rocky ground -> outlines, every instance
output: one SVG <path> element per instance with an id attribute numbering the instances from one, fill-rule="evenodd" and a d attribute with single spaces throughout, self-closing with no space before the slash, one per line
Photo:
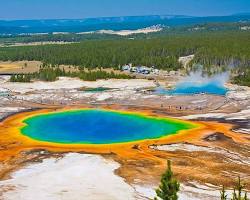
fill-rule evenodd
<path id="1" fill-rule="evenodd" d="M 49 158 L 45 159 L 40 163 L 31 164 L 23 168 L 12 174 L 11 179 L 5 180 L 0 182 L 0 194 L 3 199 L 13 200 L 20 199 L 31 200 L 35 199 L 40 200 L 55 200 L 59 199 L 66 200 L 81 200 L 82 198 L 94 200 L 98 199 L 107 200 L 111 200 L 115 199 L 119 200 L 136 199 L 140 200 L 153 199 L 155 195 L 154 189 L 156 185 L 127 184 L 124 179 L 116 175 L 114 171 L 120 166 L 118 163 L 106 158 L 106 159 L 98 155 L 93 155 L 72 153 L 68 153 L 59 158 Z M 181 187 L 180 199 L 191 200 L 205 199 L 219 199 L 219 194 L 218 187 L 211 185 L 200 185 L 194 182 L 190 182 L 189 185 L 182 184 Z"/>

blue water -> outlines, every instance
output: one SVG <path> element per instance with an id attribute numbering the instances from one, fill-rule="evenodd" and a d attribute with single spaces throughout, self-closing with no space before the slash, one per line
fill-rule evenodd
<path id="1" fill-rule="evenodd" d="M 83 90 L 84 92 L 97 93 L 106 91 L 111 90 L 111 88 L 99 87 L 95 88 L 87 88 Z"/>
<path id="2" fill-rule="evenodd" d="M 70 143 L 105 144 L 118 143 L 158 138 L 167 135 L 176 133 L 180 130 L 190 129 L 194 127 L 194 125 L 185 122 L 181 122 L 163 118 L 152 118 L 141 115 L 121 113 L 101 110 L 79 110 L 75 111 L 70 111 L 36 116 L 23 121 L 28 125 L 21 129 L 21 133 L 29 137 L 40 141 L 44 141 L 56 143 Z"/>
<path id="3" fill-rule="evenodd" d="M 154 93 L 156 94 L 169 95 L 190 95 L 206 93 L 205 94 L 221 95 L 225 95 L 228 91 L 229 90 L 222 85 L 215 82 L 209 82 L 211 83 L 202 84 L 188 83 L 184 83 L 178 84 L 175 88 L 171 89 L 165 89 L 160 87 L 156 89 Z"/>

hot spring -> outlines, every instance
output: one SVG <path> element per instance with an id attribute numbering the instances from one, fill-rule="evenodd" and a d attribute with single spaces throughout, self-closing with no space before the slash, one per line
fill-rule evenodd
<path id="1" fill-rule="evenodd" d="M 134 113 L 120 112 L 105 110 L 85 109 L 87 110 L 75 110 L 71 111 L 55 112 L 33 116 L 23 121 L 26 125 L 21 128 L 21 133 L 30 138 L 40 141 L 67 144 L 107 144 L 131 142 L 136 141 L 160 138 L 169 135 L 178 133 L 181 130 L 187 130 L 195 127 L 195 125 L 191 123 L 168 118 L 156 117 L 151 117 L 146 115 Z"/>
<path id="2" fill-rule="evenodd" d="M 195 72 L 192 72 L 182 80 L 176 84 L 176 86 L 172 89 L 166 89 L 161 87 L 157 88 L 154 92 L 155 94 L 168 95 L 185 95 L 204 94 L 220 95 L 222 96 L 227 94 L 228 90 L 225 86 L 225 84 L 229 79 L 229 72 L 225 72 L 216 74 L 212 76 L 204 75 L 202 71 L 200 70 L 199 70 Z"/>
<path id="3" fill-rule="evenodd" d="M 165 95 L 187 95 L 202 94 L 206 94 L 221 95 L 221 96 L 225 95 L 228 91 L 229 90 L 222 85 L 215 83 L 211 82 L 209 83 L 204 84 L 186 83 L 182 83 L 177 85 L 172 89 L 166 89 L 161 87 L 155 88 L 157 89 L 153 92 L 156 94 Z"/>

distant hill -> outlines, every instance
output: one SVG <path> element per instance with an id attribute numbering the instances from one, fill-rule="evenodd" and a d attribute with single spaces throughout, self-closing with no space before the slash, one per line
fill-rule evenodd
<path id="1" fill-rule="evenodd" d="M 246 12 L 247 13 L 239 13 L 232 15 L 234 16 L 238 16 L 236 15 L 241 16 L 249 16 L 250 14 L 250 13 Z"/>
<path id="2" fill-rule="evenodd" d="M 66 32 L 73 33 L 94 31 L 103 30 L 112 30 L 116 31 L 123 30 L 133 30 L 140 29 L 148 27 L 155 25 L 159 25 L 171 27 L 180 26 L 185 26 L 197 24 L 210 23 L 244 22 L 250 22 L 250 13 L 240 13 L 240 14 L 228 16 L 197 17 L 178 15 L 166 15 L 144 16 L 113 17 L 95 18 L 68 20 L 70 19 L 58 20 L 54 19 L 48 20 L 0 20 L 0 34 L 3 35 L 34 34 L 39 33 Z"/>

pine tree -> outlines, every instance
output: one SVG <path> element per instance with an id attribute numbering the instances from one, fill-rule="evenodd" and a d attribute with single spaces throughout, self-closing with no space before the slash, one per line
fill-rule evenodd
<path id="1" fill-rule="evenodd" d="M 242 194 L 242 193 L 245 186 L 246 185 L 242 184 L 241 179 L 239 176 L 238 179 L 236 186 L 234 187 L 231 200 L 249 200 L 247 196 L 247 192 L 245 192 L 244 198 Z M 225 194 L 225 190 L 224 185 L 221 192 L 220 191 L 221 196 L 221 200 L 225 200 L 227 199 L 227 195 Z"/>
<path id="2" fill-rule="evenodd" d="M 241 183 L 241 179 L 242 178 L 238 177 L 238 180 L 233 192 L 233 196 L 232 200 L 244 200 L 244 197 L 242 197 L 242 190 L 244 187 L 245 186 Z"/>
<path id="3" fill-rule="evenodd" d="M 244 199 L 242 200 L 248 200 L 247 193 L 248 192 L 245 192 Z"/>
<path id="4" fill-rule="evenodd" d="M 232 196 L 233 196 L 232 199 L 233 200 L 237 200 L 237 196 L 235 188 L 234 188 Z"/>
<path id="5" fill-rule="evenodd" d="M 166 171 L 162 176 L 160 185 L 158 189 L 156 191 L 157 197 L 163 200 L 176 200 L 178 199 L 178 195 L 177 194 L 180 189 L 180 185 L 176 179 L 174 179 L 173 174 L 171 167 L 171 162 L 172 161 L 168 160 L 168 167 Z M 157 198 L 154 199 L 157 200 Z"/>
<path id="6" fill-rule="evenodd" d="M 238 191 L 237 199 L 240 200 L 242 199 L 242 190 L 244 187 L 241 182 L 240 176 L 239 178 L 238 176 L 238 181 L 235 189 Z"/>
<path id="7" fill-rule="evenodd" d="M 220 192 L 221 196 L 221 200 L 227 200 L 227 197 L 224 185 L 223 184 L 222 191 Z"/>

